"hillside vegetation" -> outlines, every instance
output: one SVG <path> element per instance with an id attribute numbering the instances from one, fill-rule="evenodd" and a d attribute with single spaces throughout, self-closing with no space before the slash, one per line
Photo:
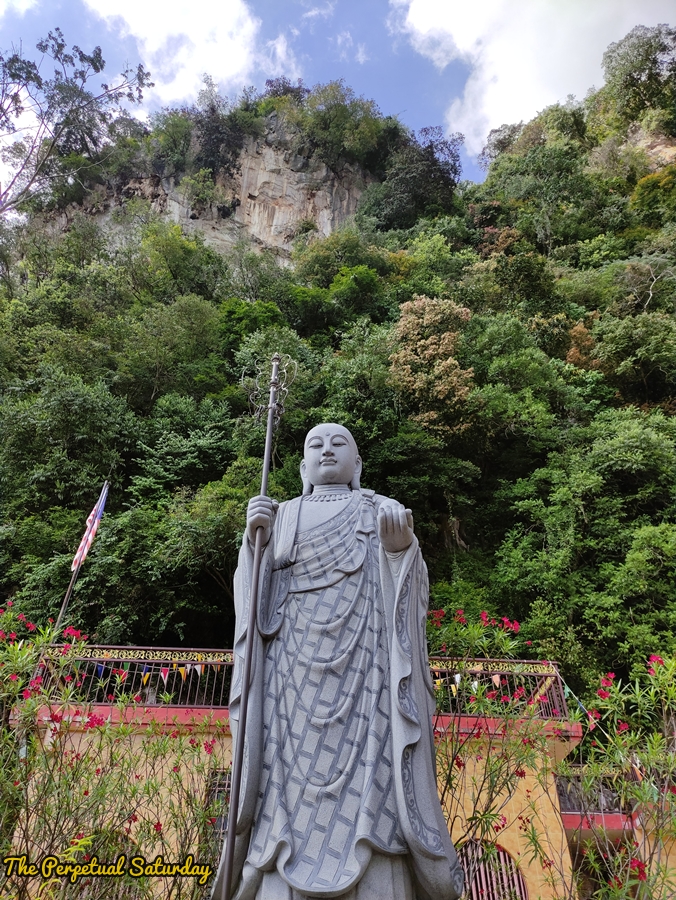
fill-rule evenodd
<path id="1" fill-rule="evenodd" d="M 548 107 L 528 123 L 508 124 L 488 136 L 484 184 L 459 182 L 458 141 L 430 128 L 415 135 L 339 82 L 309 89 L 280 79 L 229 104 L 208 80 L 195 108 L 164 110 L 144 126 L 120 113 L 108 121 L 95 142 L 58 147 L 51 172 L 22 203 L 25 221 L 5 221 L 0 236 L 0 602 L 9 598 L 31 619 L 43 621 L 58 611 L 85 518 L 107 476 L 112 484 L 104 521 L 74 593 L 71 621 L 101 643 L 228 645 L 233 625 L 231 582 L 248 497 L 257 492 L 264 433 L 250 414 L 240 376 L 279 349 L 299 364 L 275 446 L 271 493 L 281 500 L 300 492 L 298 467 L 305 430 L 322 419 L 342 422 L 353 431 L 366 463 L 362 484 L 410 505 L 431 573 L 433 604 L 451 617 L 457 608 L 518 619 L 532 657 L 559 659 L 570 682 L 581 689 L 608 669 L 626 673 L 655 652 L 676 653 L 676 164 L 662 165 L 654 147 L 674 148 L 676 133 L 676 31 L 663 26 L 635 29 L 604 54 L 606 85 L 584 99 Z M 379 178 L 364 194 L 354 225 L 319 240 L 311 227 L 298 239 L 290 269 L 243 245 L 225 258 L 134 199 L 106 229 L 84 211 L 65 234 L 55 227 L 51 211 L 85 198 L 98 184 L 114 185 L 153 171 L 176 174 L 207 202 L 215 200 L 223 174 L 234 170 L 242 143 L 272 111 L 294 123 L 303 149 L 337 170 L 349 161 Z"/>

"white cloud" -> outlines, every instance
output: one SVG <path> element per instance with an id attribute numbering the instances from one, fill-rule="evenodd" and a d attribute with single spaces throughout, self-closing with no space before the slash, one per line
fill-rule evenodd
<path id="1" fill-rule="evenodd" d="M 282 35 L 260 48 L 258 44 L 261 23 L 243 0 L 203 0 L 197 5 L 181 0 L 85 0 L 88 6 L 124 34 L 133 36 L 137 39 L 144 62 L 151 71 L 156 86 L 151 95 L 164 104 L 195 97 L 200 88 L 203 74 L 208 73 L 227 90 L 236 89 L 249 80 L 257 67 L 272 75 L 285 74 L 295 75 L 297 67 L 288 43 Z"/>
<path id="2" fill-rule="evenodd" d="M 328 2 L 322 7 L 313 7 L 300 17 L 305 20 L 315 20 L 319 18 L 328 18 L 332 16 L 335 6 L 335 2 Z"/>
<path id="3" fill-rule="evenodd" d="M 22 15 L 29 9 L 36 5 L 37 0 L 0 0 L 0 19 L 10 10 L 18 13 Z"/>
<path id="4" fill-rule="evenodd" d="M 392 30 L 407 36 L 414 48 L 441 69 L 453 60 L 460 60 L 470 68 L 462 97 L 449 98 L 447 124 L 450 130 L 464 132 L 469 152 L 480 152 L 489 130 L 502 124 L 531 119 L 539 110 L 572 94 L 582 98 L 589 88 L 602 84 L 601 56 L 608 44 L 618 40 L 637 24 L 653 25 L 673 18 L 673 0 L 519 0 L 483 0 L 470 4 L 456 0 L 390 0 Z"/>
<path id="5" fill-rule="evenodd" d="M 353 45 L 353 40 L 350 32 L 346 30 L 338 34 L 335 39 L 339 54 L 339 59 L 342 61 L 348 61 L 348 52 Z"/>
<path id="6" fill-rule="evenodd" d="M 366 44 L 360 43 L 357 48 L 357 52 L 355 56 L 356 61 L 361 65 L 368 61 L 369 59 L 366 48 Z"/>

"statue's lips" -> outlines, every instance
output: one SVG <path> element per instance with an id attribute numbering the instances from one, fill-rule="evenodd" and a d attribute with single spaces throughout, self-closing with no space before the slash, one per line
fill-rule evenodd
<path id="1" fill-rule="evenodd" d="M 334 460 L 325 460 L 321 462 L 320 463 L 321 466 L 326 465 L 336 465 L 338 461 Z"/>

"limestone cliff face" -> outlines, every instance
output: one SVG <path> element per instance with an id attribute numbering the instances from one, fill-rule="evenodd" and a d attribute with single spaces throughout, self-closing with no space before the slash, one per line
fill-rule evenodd
<path id="1" fill-rule="evenodd" d="M 259 139 L 247 138 L 239 158 L 239 171 L 231 178 L 221 180 L 218 188 L 227 202 L 189 206 L 179 180 L 172 177 L 150 176 L 131 180 L 117 196 L 94 194 L 87 203 L 93 211 L 105 212 L 130 197 L 141 197 L 151 201 L 153 207 L 190 231 L 201 232 L 209 244 L 225 251 L 242 239 L 250 239 L 257 247 L 274 249 L 282 258 L 290 256 L 293 240 L 299 232 L 316 229 L 318 235 L 328 235 L 355 213 L 359 199 L 372 178 L 356 167 L 346 165 L 338 175 L 300 145 L 298 133 L 290 129 L 273 113 L 265 119 L 265 132 Z"/>

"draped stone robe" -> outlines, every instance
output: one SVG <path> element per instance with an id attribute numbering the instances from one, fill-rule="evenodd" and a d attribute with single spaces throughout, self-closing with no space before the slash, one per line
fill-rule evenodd
<path id="1" fill-rule="evenodd" d="M 416 900 L 456 900 L 462 889 L 462 875 L 438 800 L 432 729 L 434 697 L 427 659 L 425 629 L 428 594 L 427 573 L 417 543 L 398 554 L 386 554 L 377 537 L 376 516 L 382 497 L 357 489 L 343 511 L 314 531 L 298 532 L 301 497 L 280 505 L 271 539 L 263 556 L 235 860 L 236 900 L 269 896 L 259 889 L 267 871 L 284 882 L 285 897 L 341 897 L 357 886 L 375 855 L 402 859 Z M 230 710 L 233 737 L 237 728 L 253 554 L 245 537 L 235 579 L 237 628 Z M 213 897 L 219 897 L 220 870 Z M 401 899 L 412 895 L 402 887 Z"/>

